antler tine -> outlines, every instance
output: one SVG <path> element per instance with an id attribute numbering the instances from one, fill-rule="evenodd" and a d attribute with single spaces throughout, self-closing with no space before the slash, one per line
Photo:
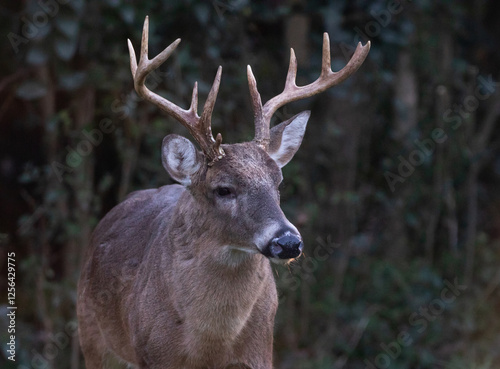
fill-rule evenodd
<path id="1" fill-rule="evenodd" d="M 143 30 L 141 40 L 141 47 L 140 60 L 139 62 L 143 61 L 145 63 L 149 61 L 148 54 L 149 31 L 149 17 L 147 16 L 146 15 L 145 20 L 143 26 Z"/>
<path id="2" fill-rule="evenodd" d="M 248 81 L 254 112 L 256 116 L 260 115 L 262 110 L 262 106 L 261 97 L 258 91 L 255 77 L 253 73 L 250 65 L 248 65 L 247 68 L 247 75 Z"/>
<path id="3" fill-rule="evenodd" d="M 287 74 L 285 85 L 285 90 L 296 87 L 297 62 L 297 61 L 293 47 L 290 50 L 290 55 L 289 68 Z"/>
<path id="4" fill-rule="evenodd" d="M 128 45 L 130 56 L 131 71 L 133 76 L 135 89 L 141 97 L 157 106 L 162 110 L 176 119 L 187 128 L 195 140 L 197 141 L 208 160 L 208 164 L 211 165 L 224 156 L 224 152 L 220 146 L 222 139 L 220 133 L 214 141 L 211 130 L 211 116 L 215 103 L 220 83 L 222 69 L 220 66 L 208 97 L 201 117 L 197 115 L 198 97 L 198 86 L 197 81 L 193 88 L 191 103 L 188 110 L 183 109 L 164 98 L 150 91 L 145 85 L 145 81 L 149 73 L 156 69 L 167 60 L 180 43 L 180 38 L 173 42 L 153 59 L 149 60 L 148 55 L 149 21 L 148 15 L 146 17 L 143 29 L 141 44 L 140 59 L 138 64 L 132 43 L 128 39 Z"/>
<path id="5" fill-rule="evenodd" d="M 288 103 L 315 95 L 342 82 L 355 72 L 362 64 L 366 58 L 370 49 L 370 40 L 366 45 L 358 44 L 354 54 L 345 67 L 336 73 L 331 70 L 330 44 L 328 34 L 324 32 L 323 39 L 321 73 L 317 80 L 305 86 L 296 86 L 297 62 L 293 48 L 291 49 L 289 66 L 284 89 L 282 93 L 274 97 L 268 101 L 262 107 L 254 76 L 249 67 L 248 70 L 248 76 L 249 86 L 253 104 L 255 117 L 255 127 L 256 133 L 254 141 L 267 150 L 270 136 L 270 121 L 276 110 Z"/>
<path id="6" fill-rule="evenodd" d="M 211 117 L 217 96 L 220 85 L 222 71 L 222 67 L 220 65 L 219 67 L 211 89 L 206 100 L 202 114 L 199 121 L 199 130 L 205 134 L 206 141 L 210 142 L 211 144 L 208 150 L 211 150 L 210 156 L 217 160 L 222 158 L 225 155 L 224 152 L 220 146 L 222 139 L 220 132 L 217 136 L 218 141 L 214 140 L 211 129 Z"/>
<path id="7" fill-rule="evenodd" d="M 331 61 L 330 42 L 328 33 L 325 32 L 323 35 L 322 59 L 322 68 L 320 77 L 321 76 L 326 76 L 331 73 L 332 73 L 331 66 Z"/>
<path id="8" fill-rule="evenodd" d="M 127 39 L 128 46 L 130 58 L 130 64 L 131 72 L 134 79 L 136 74 L 137 68 L 137 64 L 136 55 L 132 44 L 130 40 L 131 39 Z"/>
<path id="9" fill-rule="evenodd" d="M 247 76 L 254 114 L 255 128 L 255 136 L 254 141 L 259 145 L 263 147 L 267 147 L 270 139 L 269 134 L 269 128 L 266 129 L 265 122 L 263 118 L 262 109 L 262 104 L 261 97 L 258 91 L 255 77 L 253 73 L 250 64 L 247 67 Z"/>
<path id="10" fill-rule="evenodd" d="M 191 103 L 189 110 L 195 112 L 197 115 L 198 105 L 198 85 L 197 81 L 196 81 L 193 88 Z"/>

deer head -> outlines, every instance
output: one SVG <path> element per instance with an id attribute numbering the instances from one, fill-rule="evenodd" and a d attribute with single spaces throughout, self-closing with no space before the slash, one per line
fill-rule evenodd
<path id="1" fill-rule="evenodd" d="M 198 96 L 198 86 L 194 85 L 190 107 L 185 110 L 149 90 L 144 83 L 148 74 L 165 62 L 180 43 L 180 39 L 176 40 L 152 60 L 148 59 L 148 16 L 144 24 L 139 64 L 130 40 L 128 40 L 131 67 L 135 89 L 140 96 L 176 119 L 187 128 L 200 147 L 201 153 L 188 139 L 172 134 L 164 138 L 162 148 L 162 164 L 173 179 L 186 186 L 205 213 L 204 217 L 212 222 L 212 228 L 218 230 L 219 243 L 226 245 L 232 249 L 249 253 L 259 252 L 274 260 L 287 260 L 301 255 L 303 244 L 299 232 L 286 218 L 280 208 L 278 187 L 282 179 L 281 168 L 291 160 L 302 142 L 310 112 L 305 111 L 271 128 L 270 121 L 275 112 L 287 103 L 312 96 L 342 82 L 359 68 L 367 56 L 370 46 L 369 41 L 364 47 L 359 43 L 353 57 L 340 72 L 331 71 L 329 35 L 324 34 L 321 73 L 317 80 L 305 86 L 296 86 L 297 62 L 292 48 L 289 67 L 283 92 L 268 101 L 263 105 L 251 67 L 246 68 L 255 120 L 255 139 L 250 142 L 235 144 L 223 144 L 220 132 L 214 140 L 211 128 L 211 118 L 221 79 L 222 68 L 219 67 L 201 115 L 197 114 Z"/>

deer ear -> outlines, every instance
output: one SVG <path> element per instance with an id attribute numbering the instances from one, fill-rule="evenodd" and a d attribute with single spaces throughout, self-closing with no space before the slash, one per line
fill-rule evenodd
<path id="1" fill-rule="evenodd" d="M 162 148 L 162 163 L 164 167 L 173 179 L 185 186 L 189 186 L 192 181 L 192 177 L 200 168 L 203 162 L 203 158 L 191 141 L 181 136 L 174 134 L 170 134 L 163 139 Z"/>
<path id="2" fill-rule="evenodd" d="M 310 111 L 304 111 L 270 129 L 270 142 L 268 152 L 270 156 L 277 164 L 281 168 L 285 166 L 290 161 L 297 151 L 302 141 L 308 120 L 310 116 Z"/>

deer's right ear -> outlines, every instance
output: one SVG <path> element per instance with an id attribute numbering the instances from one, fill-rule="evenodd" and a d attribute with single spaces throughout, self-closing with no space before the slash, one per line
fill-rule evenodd
<path id="1" fill-rule="evenodd" d="M 199 169 L 203 163 L 203 158 L 194 145 L 187 139 L 181 136 L 174 134 L 170 134 L 163 139 L 162 148 L 162 163 L 164 167 L 173 179 L 185 186 L 189 186 L 192 181 L 192 177 Z"/>

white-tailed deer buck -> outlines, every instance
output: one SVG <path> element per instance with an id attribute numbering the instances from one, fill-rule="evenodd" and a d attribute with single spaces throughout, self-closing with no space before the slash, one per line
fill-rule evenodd
<path id="1" fill-rule="evenodd" d="M 78 313 L 80 338 L 87 369 L 104 368 L 103 358 L 108 352 L 139 368 L 185 369 L 234 368 L 268 369 L 272 367 L 273 324 L 277 306 L 277 294 L 270 261 L 285 261 L 299 256 L 304 245 L 299 232 L 287 219 L 280 208 L 279 185 L 282 180 L 281 168 L 289 162 L 301 144 L 310 112 L 303 112 L 271 128 L 270 121 L 277 109 L 290 102 L 317 94 L 345 80 L 359 68 L 369 52 L 370 44 L 358 46 L 352 58 L 340 72 L 331 72 L 329 37 L 324 33 L 322 68 L 319 78 L 311 84 L 301 87 L 296 86 L 297 61 L 292 50 L 284 91 L 263 105 L 250 65 L 247 72 L 255 119 L 255 137 L 252 142 L 224 145 L 220 134 L 213 138 L 211 130 L 211 117 L 220 82 L 221 72 L 219 68 L 201 116 L 197 114 L 198 89 L 195 83 L 189 110 L 185 110 L 152 92 L 145 85 L 146 76 L 166 61 L 181 41 L 175 41 L 152 60 L 148 60 L 148 17 L 144 24 L 139 64 L 129 39 L 130 60 L 135 89 L 142 98 L 151 102 L 183 124 L 200 146 L 201 152 L 186 138 L 172 134 L 165 137 L 162 146 L 162 162 L 169 175 L 181 184 L 135 192 L 105 216 L 95 230 L 84 262 L 78 289 Z"/>

